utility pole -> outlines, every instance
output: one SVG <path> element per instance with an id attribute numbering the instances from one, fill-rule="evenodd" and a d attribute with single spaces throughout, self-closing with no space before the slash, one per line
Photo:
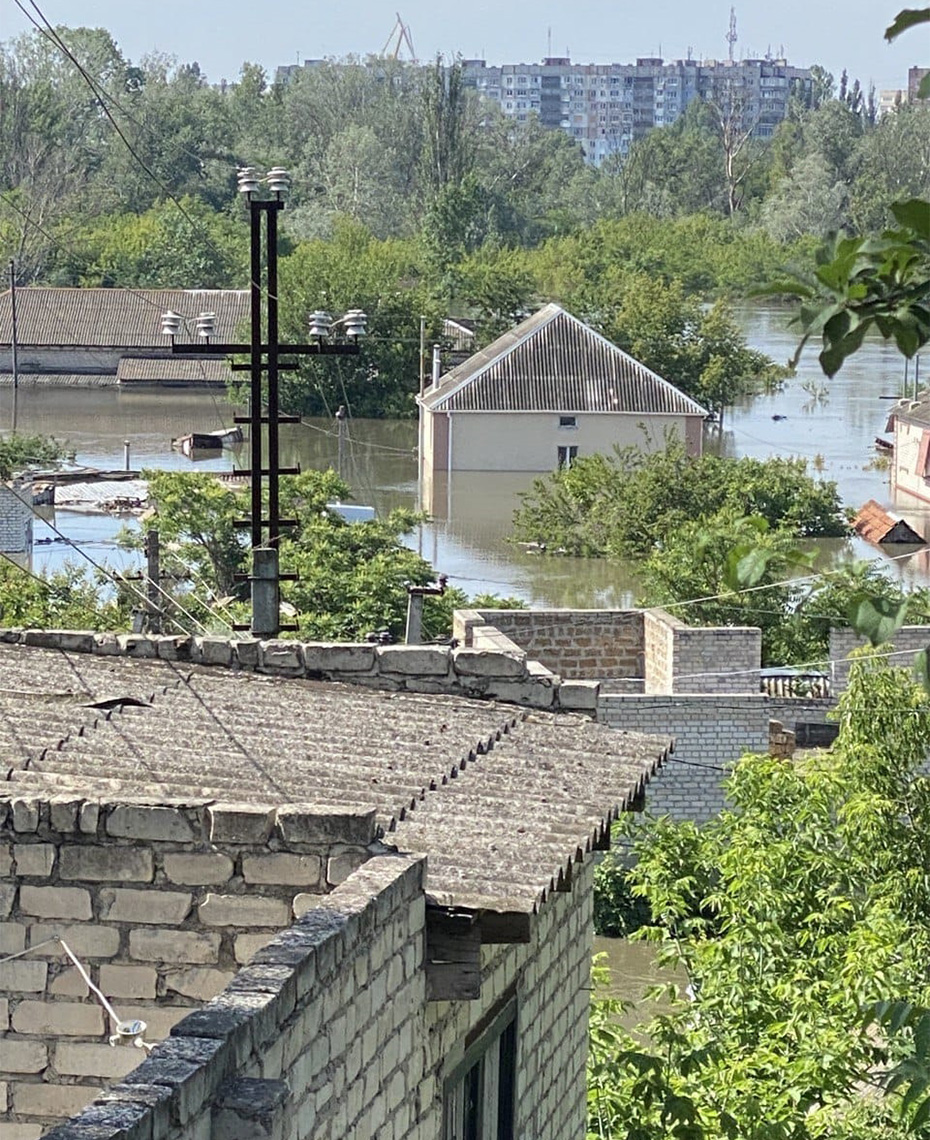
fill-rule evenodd
<path id="1" fill-rule="evenodd" d="M 147 619 L 148 631 L 152 633 L 161 633 L 160 572 L 160 552 L 159 531 L 154 528 L 147 531 L 145 538 L 146 570 L 146 594 L 148 605 L 148 615 Z"/>
<path id="2" fill-rule="evenodd" d="M 18 373 L 18 330 L 15 262 L 11 257 L 9 264 L 10 287 L 11 301 L 11 323 L 12 327 L 11 338 L 12 378 L 13 393 L 12 402 L 12 417 L 11 430 L 15 433 L 17 428 Z"/>
<path id="3" fill-rule="evenodd" d="M 235 471 L 250 478 L 250 519 L 236 520 L 236 525 L 250 530 L 253 572 L 246 576 L 251 582 L 252 621 L 247 627 L 255 637 L 273 638 L 283 629 L 297 629 L 297 625 L 280 623 L 279 581 L 295 579 L 296 575 L 279 573 L 279 545 L 283 530 L 297 525 L 298 520 L 280 518 L 280 476 L 299 475 L 300 467 L 281 468 L 279 458 L 279 424 L 300 421 L 300 417 L 279 414 L 279 377 L 282 372 L 298 370 L 298 362 L 281 359 L 282 348 L 287 356 L 358 355 L 360 338 L 365 332 L 365 314 L 356 308 L 335 323 L 326 312 L 318 311 L 309 316 L 311 343 L 282 346 L 279 341 L 277 220 L 290 179 L 286 170 L 275 167 L 262 179 L 252 167 L 238 170 L 238 188 L 248 201 L 250 217 L 250 339 L 248 343 L 211 343 L 215 314 L 201 314 L 197 327 L 206 344 L 179 344 L 173 340 L 181 319 L 168 312 L 162 318 L 163 331 L 172 337 L 173 353 L 221 356 L 247 354 L 249 364 L 231 364 L 232 370 L 250 372 L 250 415 L 233 417 L 236 423 L 249 423 L 251 467 Z M 347 343 L 326 343 L 336 324 L 342 326 Z M 272 198 L 258 198 L 261 181 L 266 183 Z M 264 463 L 263 430 L 267 424 L 267 467 Z M 267 373 L 267 410 L 263 413 L 266 395 L 264 377 Z M 267 516 L 263 507 L 267 485 Z"/>
<path id="4" fill-rule="evenodd" d="M 337 472 L 340 478 L 344 478 L 345 452 L 345 445 L 347 421 L 347 413 L 344 405 L 339 405 L 335 414 L 335 418 L 337 423 Z"/>

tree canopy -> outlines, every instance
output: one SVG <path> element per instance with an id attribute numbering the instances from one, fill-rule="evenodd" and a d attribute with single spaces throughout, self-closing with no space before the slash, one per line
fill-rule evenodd
<path id="1" fill-rule="evenodd" d="M 903 670 L 868 656 L 855 665 L 838 711 L 839 736 L 831 751 L 789 760 L 746 756 L 725 785 L 731 807 L 704 826 L 660 820 L 633 827 L 637 865 L 628 873 L 615 860 L 601 870 L 602 888 L 620 878 L 649 909 L 643 935 L 656 944 L 662 962 L 690 984 L 663 987 L 661 1010 L 631 1033 L 620 1026 L 616 1002 L 595 999 L 589 1076 L 590 1136 L 595 1140 L 891 1140 L 908 1132 L 925 1136 L 930 1109 L 926 1078 L 927 1042 L 913 1035 L 930 1000 L 930 882 L 926 875 L 930 783 L 922 771 L 927 749 L 930 698 Z"/>

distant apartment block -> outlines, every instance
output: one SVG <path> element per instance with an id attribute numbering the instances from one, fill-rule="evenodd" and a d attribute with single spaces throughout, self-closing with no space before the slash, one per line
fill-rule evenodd
<path id="1" fill-rule="evenodd" d="M 907 102 L 914 102 L 918 100 L 918 90 L 920 85 L 923 80 L 930 72 L 930 68 L 924 67 L 913 66 L 908 69 Z"/>
<path id="2" fill-rule="evenodd" d="M 692 100 L 699 97 L 734 110 L 742 124 L 753 127 L 755 136 L 768 139 L 787 114 L 791 94 L 796 91 L 805 99 L 811 94 L 811 70 L 790 66 L 785 59 L 711 60 L 666 60 L 654 57 L 638 58 L 634 64 L 576 64 L 567 57 L 550 57 L 540 63 L 489 65 L 482 59 L 463 59 L 465 85 L 499 106 L 505 117 L 524 123 L 534 114 L 545 127 L 561 130 L 581 145 L 587 161 L 597 166 L 611 154 L 625 155 L 632 142 L 653 128 L 673 124 Z M 327 61 L 309 58 L 302 63 L 277 67 L 275 81 L 284 85 Z M 361 66 L 376 66 L 373 57 Z"/>
<path id="3" fill-rule="evenodd" d="M 635 64 L 577 64 L 565 57 L 553 57 L 536 64 L 507 64 L 492 67 L 480 59 L 464 60 L 465 82 L 485 98 L 495 102 L 506 116 L 522 123 L 535 114 L 544 126 L 563 131 L 582 146 L 588 161 L 598 166 L 609 155 L 626 153 L 633 142 L 653 128 L 673 124 L 696 97 L 730 108 L 759 138 L 770 138 L 778 124 L 786 117 L 791 94 L 796 91 L 805 99 L 811 92 L 811 70 L 790 66 L 785 59 L 753 59 L 740 61 L 637 59 Z"/>
<path id="4" fill-rule="evenodd" d="M 919 100 L 918 92 L 921 82 L 926 75 L 930 74 L 930 68 L 911 66 L 908 71 L 906 88 L 882 90 L 879 96 L 878 113 L 880 117 L 893 111 L 903 104 L 914 103 Z"/>

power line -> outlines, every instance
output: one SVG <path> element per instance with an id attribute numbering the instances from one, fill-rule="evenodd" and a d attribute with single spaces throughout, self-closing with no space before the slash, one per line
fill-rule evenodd
<path id="1" fill-rule="evenodd" d="M 41 19 L 41 24 L 29 13 L 21 0 L 13 0 L 14 4 L 42 35 L 58 48 L 77 69 L 97 99 L 100 108 L 134 160 L 159 189 L 174 205 L 195 231 L 200 232 L 209 247 L 219 256 L 223 256 L 207 231 L 193 218 L 167 184 L 160 179 L 139 154 L 114 117 L 106 103 L 115 101 L 92 77 L 64 42 L 34 0 L 28 1 Z M 261 282 L 256 285 L 261 289 Z"/>
<path id="2" fill-rule="evenodd" d="M 61 531 L 49 520 L 42 517 L 32 504 L 26 504 L 33 515 L 47 525 L 54 533 L 92 565 L 97 570 L 117 586 L 124 585 L 148 606 L 148 598 L 126 578 L 116 573 L 104 564 L 96 561 L 81 547 Z M 175 606 L 203 633 L 208 633 L 207 628 L 192 614 L 157 583 L 153 583 L 158 593 Z M 232 628 L 231 624 L 205 604 L 205 608 L 223 624 Z M 167 618 L 182 632 L 186 632 L 183 626 L 168 613 Z"/>

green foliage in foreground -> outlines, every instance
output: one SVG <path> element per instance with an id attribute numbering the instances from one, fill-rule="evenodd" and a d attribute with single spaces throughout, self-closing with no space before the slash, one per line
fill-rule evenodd
<path id="1" fill-rule="evenodd" d="M 796 277 L 774 285 L 764 292 L 792 295 L 801 299 L 797 321 L 804 335 L 797 355 L 811 336 L 820 336 L 823 345 L 818 358 L 825 375 L 834 376 L 848 357 L 859 351 L 868 333 L 875 328 L 886 340 L 893 340 L 904 357 L 913 358 L 930 339 L 930 200 L 912 199 L 891 205 L 897 226 L 872 237 L 838 237 L 818 254 L 815 269 L 806 277 Z"/>
<path id="2" fill-rule="evenodd" d="M 110 587 L 110 580 L 101 575 L 88 576 L 81 567 L 70 564 L 45 578 L 30 575 L 7 559 L 0 561 L 0 624 L 10 627 L 92 630 L 128 629 L 130 610 L 134 600 L 131 590 L 122 586 L 114 592 Z"/>
<path id="3" fill-rule="evenodd" d="M 521 502 L 514 521 L 515 535 L 520 540 L 545 542 L 550 549 L 562 548 L 573 555 L 641 557 L 669 541 L 684 525 L 723 511 L 763 517 L 771 527 L 780 526 L 796 538 L 845 536 L 847 529 L 835 483 L 810 477 L 804 459 L 721 458 L 710 454 L 691 460 L 674 440 L 668 447 L 648 454 L 634 447 L 578 459 L 572 466 L 536 480 Z"/>
<path id="4" fill-rule="evenodd" d="M 856 665 L 839 709 L 840 735 L 831 752 L 793 761 L 746 756 L 727 783 L 732 808 L 704 826 L 655 820 L 638 830 L 632 892 L 649 904 L 653 925 L 647 930 L 666 966 L 688 973 L 693 1000 L 671 987 L 662 991 L 662 1011 L 631 1034 L 619 1025 L 616 1004 L 594 997 L 589 1073 L 589 1136 L 594 1140 L 890 1140 L 906 1133 L 926 1136 L 926 1091 L 918 1080 L 928 1058 L 924 1014 L 930 1001 L 930 782 L 918 774 L 930 744 L 930 698 L 901 670 L 867 658 Z M 883 1002 L 903 1002 L 912 1013 L 892 1021 Z"/>

